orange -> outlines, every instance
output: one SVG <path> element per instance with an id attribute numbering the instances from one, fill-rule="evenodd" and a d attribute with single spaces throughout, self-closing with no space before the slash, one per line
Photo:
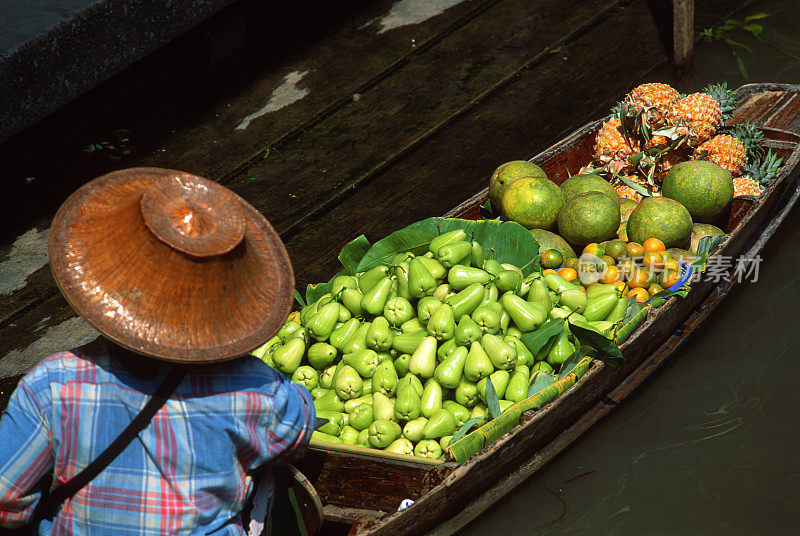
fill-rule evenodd
<path id="1" fill-rule="evenodd" d="M 667 270 L 662 274 L 661 281 L 661 285 L 665 288 L 670 288 L 680 280 L 680 275 L 678 271 L 672 270 Z"/>
<path id="2" fill-rule="evenodd" d="M 650 274 L 646 268 L 637 268 L 630 276 L 628 282 L 628 286 L 632 288 L 646 288 L 650 283 Z"/>
<path id="3" fill-rule="evenodd" d="M 662 254 L 657 252 L 653 252 L 647 251 L 644 255 L 642 260 L 643 266 L 651 270 L 652 271 L 661 269 L 663 266 L 663 261 Z"/>
<path id="4" fill-rule="evenodd" d="M 656 283 L 651 283 L 647 288 L 648 293 L 652 296 L 664 290 L 662 286 Z"/>
<path id="5" fill-rule="evenodd" d="M 597 243 L 590 243 L 584 247 L 583 253 L 591 254 L 599 257 L 604 256 L 605 252 L 603 247 Z"/>
<path id="6" fill-rule="evenodd" d="M 543 268 L 552 269 L 558 268 L 563 265 L 563 256 L 561 252 L 556 249 L 548 249 L 541 253 L 540 263 Z"/>
<path id="7" fill-rule="evenodd" d="M 575 269 L 571 268 L 564 267 L 564 268 L 559 269 L 556 273 L 568 281 L 576 280 L 578 277 L 577 271 Z"/>
<path id="8" fill-rule="evenodd" d="M 630 258 L 620 260 L 617 266 L 619 267 L 623 280 L 627 279 L 633 272 L 637 267 L 636 263 Z"/>
<path id="9" fill-rule="evenodd" d="M 621 281 L 622 277 L 622 273 L 620 269 L 616 266 L 609 266 L 606 270 L 601 279 L 602 283 L 607 284 L 613 283 Z"/>
<path id="10" fill-rule="evenodd" d="M 616 260 L 623 256 L 627 254 L 627 250 L 626 243 L 620 240 L 612 240 L 607 242 L 605 246 L 605 253 L 609 256 Z"/>
<path id="11" fill-rule="evenodd" d="M 600 257 L 606 264 L 606 265 L 611 266 L 615 265 L 616 261 L 614 258 L 608 255 L 604 255 Z"/>
<path id="12" fill-rule="evenodd" d="M 549 273 L 555 273 L 557 274 L 556 270 L 550 269 L 546 269 L 542 271 L 542 273 L 543 275 Z"/>
<path id="13" fill-rule="evenodd" d="M 642 303 L 646 301 L 650 296 L 646 289 L 642 288 L 633 288 L 628 292 L 627 297 L 634 297 L 637 302 Z"/>
<path id="14" fill-rule="evenodd" d="M 622 281 L 618 281 L 613 283 L 622 294 L 623 296 L 627 291 L 627 284 Z"/>
<path id="15" fill-rule="evenodd" d="M 644 248 L 641 244 L 634 242 L 629 242 L 626 247 L 628 256 L 634 258 L 642 257 L 645 252 Z"/>
<path id="16" fill-rule="evenodd" d="M 497 206 L 504 219 L 517 222 L 529 229 L 535 228 L 546 229 L 554 226 L 564 205 L 565 195 L 557 184 L 543 176 L 527 176 L 509 183 L 500 198 L 498 205 L 492 204 L 493 208 Z"/>
<path id="17" fill-rule="evenodd" d="M 661 252 L 665 250 L 665 245 L 662 241 L 657 238 L 649 238 L 644 242 L 643 247 L 646 252 Z"/>
<path id="18" fill-rule="evenodd" d="M 578 267 L 579 263 L 580 262 L 578 258 L 569 258 L 571 259 L 567 259 L 564 263 L 564 267 L 576 269 Z"/>
<path id="19" fill-rule="evenodd" d="M 680 268 L 680 266 L 677 260 L 671 258 L 666 260 L 665 259 L 663 268 L 666 270 L 673 270 L 677 272 L 679 272 Z"/>

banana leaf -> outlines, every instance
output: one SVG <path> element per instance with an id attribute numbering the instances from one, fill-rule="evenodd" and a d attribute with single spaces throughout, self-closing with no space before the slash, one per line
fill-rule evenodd
<path id="1" fill-rule="evenodd" d="M 360 260 L 356 268 L 357 272 L 366 271 L 380 265 L 389 265 L 394 257 L 399 253 L 410 251 L 416 255 L 424 253 L 427 249 L 430 242 L 436 235 L 433 231 L 422 229 L 411 229 L 407 227 L 395 232 L 373 244 Z"/>
<path id="2" fill-rule="evenodd" d="M 457 440 L 451 440 L 446 450 L 448 457 L 462 463 L 506 433 L 512 430 L 518 424 L 523 412 L 531 410 L 537 410 L 556 399 L 579 380 L 591 366 L 592 360 L 589 356 L 582 358 L 566 376 L 558 380 L 549 386 L 510 407 L 497 418 L 492 420 Z"/>
<path id="3" fill-rule="evenodd" d="M 332 286 L 330 282 L 325 282 L 327 283 L 311 284 L 307 285 L 305 296 L 306 304 L 312 304 L 318 300 L 322 296 L 330 292 Z"/>
<path id="4" fill-rule="evenodd" d="M 587 346 L 598 353 L 596 357 L 605 363 L 616 366 L 622 363 L 623 359 L 622 353 L 616 344 L 611 340 L 596 331 L 572 324 L 570 328 L 573 334 L 580 342 L 582 346 Z"/>
<path id="5" fill-rule="evenodd" d="M 357 271 L 356 269 L 359 263 L 370 249 L 371 244 L 363 234 L 358 237 L 344 246 L 339 255 L 338 258 L 344 268 L 352 272 L 346 275 L 354 275 Z"/>
<path id="6" fill-rule="evenodd" d="M 453 218 L 446 218 L 434 217 L 410 225 L 405 229 L 423 229 L 439 235 L 457 229 L 463 229 L 467 234 L 469 239 L 480 243 L 484 251 L 484 258 L 496 260 L 501 263 L 509 263 L 518 266 L 525 276 L 538 269 L 536 261 L 539 251 L 539 244 L 523 226 L 515 222 L 492 220 L 468 220 Z"/>
<path id="7" fill-rule="evenodd" d="M 523 333 L 520 338 L 524 345 L 535 355 L 553 338 L 561 334 L 565 319 L 563 318 L 549 319 L 546 323 L 536 330 L 532 332 Z"/>

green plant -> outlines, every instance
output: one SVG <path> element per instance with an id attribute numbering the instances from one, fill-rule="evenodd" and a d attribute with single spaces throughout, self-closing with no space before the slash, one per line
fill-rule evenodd
<path id="1" fill-rule="evenodd" d="M 800 61 L 800 56 L 785 50 L 764 40 L 762 36 L 765 29 L 763 25 L 757 22 L 770 17 L 768 13 L 761 12 L 745 17 L 743 21 L 728 19 L 718 26 L 704 29 L 700 35 L 708 42 L 721 41 L 729 47 L 737 63 L 738 69 L 745 79 L 749 78 L 748 73 L 741 55 L 741 51 L 752 52 L 751 47 L 737 40 L 739 35 L 748 36 L 773 49 L 779 53 L 796 60 Z"/>

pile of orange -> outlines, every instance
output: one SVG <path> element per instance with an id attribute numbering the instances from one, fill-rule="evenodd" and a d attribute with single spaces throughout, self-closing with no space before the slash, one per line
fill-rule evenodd
<path id="1" fill-rule="evenodd" d="M 582 254 L 588 254 L 600 259 L 598 270 L 601 274 L 598 283 L 613 284 L 619 288 L 622 295 L 634 298 L 639 302 L 644 302 L 651 296 L 677 283 L 680 278 L 680 265 L 666 249 L 664 243 L 656 238 L 649 238 L 643 244 L 613 240 L 601 243 L 590 243 L 583 249 Z M 581 285 L 583 291 L 591 285 L 582 286 L 578 271 L 581 262 L 578 257 L 566 261 L 563 267 L 556 270 L 545 270 L 545 272 L 554 272 L 567 280 Z"/>

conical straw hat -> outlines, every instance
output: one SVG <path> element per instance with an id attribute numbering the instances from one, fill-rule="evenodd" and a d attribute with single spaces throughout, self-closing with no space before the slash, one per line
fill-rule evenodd
<path id="1" fill-rule="evenodd" d="M 286 249 L 270 223 L 246 201 L 217 183 L 185 172 L 154 168 L 132 168 L 111 173 L 91 181 L 72 194 L 59 209 L 51 229 L 49 249 L 51 264 L 57 284 L 72 307 L 106 337 L 135 352 L 168 361 L 206 363 L 222 361 L 244 355 L 274 335 L 289 314 L 293 300 L 294 276 Z"/>

